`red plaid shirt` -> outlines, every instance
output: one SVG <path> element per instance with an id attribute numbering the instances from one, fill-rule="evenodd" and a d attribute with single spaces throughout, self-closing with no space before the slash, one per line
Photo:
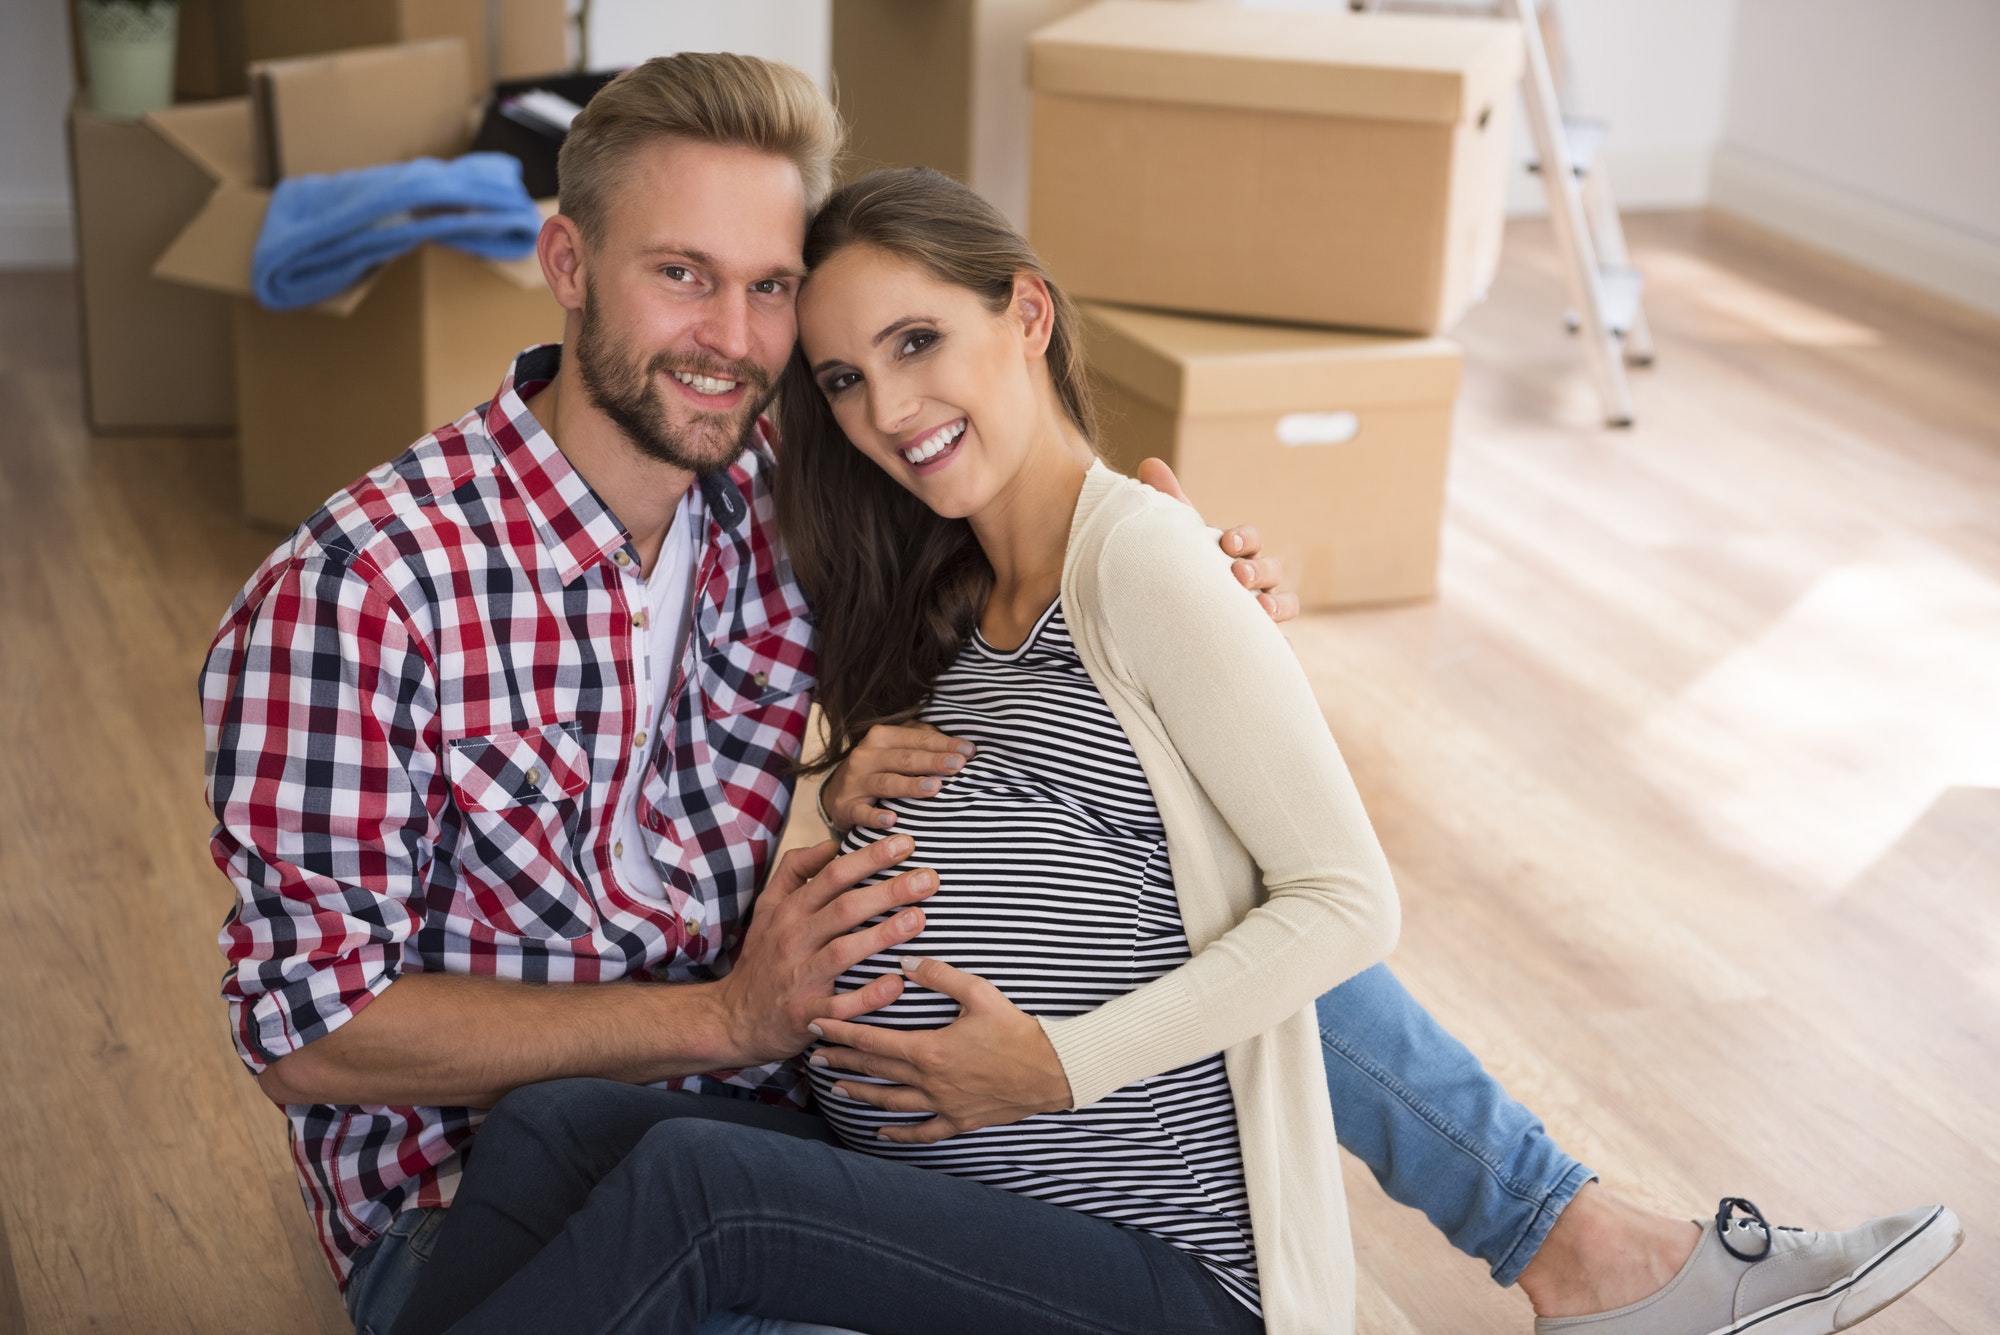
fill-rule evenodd
<path id="1" fill-rule="evenodd" d="M 563 983 L 632 978 L 707 980 L 725 973 L 785 820 L 815 667 L 811 621 L 773 533 L 766 429 L 728 472 L 700 480 L 708 524 L 697 558 L 690 632 L 657 739 L 634 682 L 650 634 L 633 620 L 647 604 L 630 536 L 528 412 L 522 397 L 556 374 L 559 346 L 524 352 L 492 402 L 425 439 L 333 498 L 260 567 L 223 619 L 201 676 L 214 856 L 239 896 L 219 939 L 230 965 L 223 985 L 240 1054 L 253 1073 L 342 1025 L 404 971 L 474 974 Z M 401 1210 L 448 1203 L 478 1110 L 435 1107 L 295 1106 L 286 1109 L 303 1193 L 337 1277 Z M 636 782 L 643 835 L 667 889 L 664 903 L 619 885 L 612 850 L 616 811 Z M 669 1083 L 776 1099 L 803 1099 L 787 1063 Z"/>

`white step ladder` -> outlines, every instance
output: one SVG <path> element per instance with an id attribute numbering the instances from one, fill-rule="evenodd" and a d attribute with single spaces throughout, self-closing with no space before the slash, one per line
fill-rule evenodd
<path id="1" fill-rule="evenodd" d="M 1647 366 L 1654 361 L 1654 348 L 1641 301 L 1643 278 L 1631 265 L 1601 149 L 1606 127 L 1600 122 L 1563 115 L 1543 25 L 1554 22 L 1553 0 L 1544 16 L 1537 13 L 1535 0 L 1349 0 L 1357 12 L 1392 8 L 1431 13 L 1496 13 L 1520 24 L 1526 57 L 1522 92 L 1537 159 L 1530 167 L 1541 175 L 1548 199 L 1550 224 L 1561 260 L 1570 308 L 1564 323 L 1582 337 L 1584 355 L 1602 400 L 1607 424 L 1623 427 L 1633 423 L 1634 407 L 1624 366 Z"/>

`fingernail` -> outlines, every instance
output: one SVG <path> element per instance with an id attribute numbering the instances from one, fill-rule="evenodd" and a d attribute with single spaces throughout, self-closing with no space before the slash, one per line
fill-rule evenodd
<path id="1" fill-rule="evenodd" d="M 941 787 L 941 781 L 935 778 L 927 778 L 920 780 L 919 784 L 920 790 L 926 793 L 936 793 Z"/>
<path id="2" fill-rule="evenodd" d="M 842 1084 L 836 1084 L 831 1087 L 831 1093 L 836 1096 L 842 1098 L 847 1098 L 851 1097 L 847 1088 Z"/>
<path id="3" fill-rule="evenodd" d="M 807 1027 L 809 1032 L 817 1037 L 824 1038 L 824 1033 L 821 1027 L 816 1023 L 809 1023 Z"/>
<path id="4" fill-rule="evenodd" d="M 914 931 L 920 926 L 920 918 L 917 910 L 910 910 L 898 915 L 896 922 L 899 929 L 906 931 Z"/>
<path id="5" fill-rule="evenodd" d="M 894 823 L 896 818 L 894 813 L 884 812 L 876 817 L 874 822 L 878 828 L 890 828 Z"/>
<path id="6" fill-rule="evenodd" d="M 808 1058 L 808 1062 L 810 1066 L 825 1068 L 831 1064 L 822 1055 L 815 1053 Z"/>
<path id="7" fill-rule="evenodd" d="M 936 873 L 930 869 L 923 869 L 911 874 L 909 883 L 913 889 L 924 890 L 935 888 L 937 882 Z"/>
<path id="8" fill-rule="evenodd" d="M 906 836 L 901 836 L 885 841 L 886 845 L 891 853 L 900 856 L 907 856 L 914 848 L 913 840 Z"/>
<path id="9" fill-rule="evenodd" d="M 875 1139 L 887 1141 L 889 1138 L 886 1129 L 878 1129 L 875 1135 Z"/>
<path id="10" fill-rule="evenodd" d="M 899 965 L 906 974 L 913 975 L 920 966 L 926 962 L 925 957 L 913 956 L 905 956 L 900 958 Z"/>
<path id="11" fill-rule="evenodd" d="M 1232 533 L 1229 537 L 1229 543 L 1230 551 L 1235 552 L 1240 550 L 1242 546 L 1242 540 L 1240 536 Z"/>
<path id="12" fill-rule="evenodd" d="M 973 757 L 976 753 L 976 746 L 972 743 L 964 741 L 955 743 L 955 750 L 961 755 L 967 758 Z"/>
<path id="13" fill-rule="evenodd" d="M 943 763 L 946 768 L 955 771 L 961 768 L 965 764 L 965 759 L 962 755 L 953 754 L 944 756 Z"/>

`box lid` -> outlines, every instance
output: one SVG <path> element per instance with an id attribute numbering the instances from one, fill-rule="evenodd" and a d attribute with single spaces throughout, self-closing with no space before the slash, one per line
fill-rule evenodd
<path id="1" fill-rule="evenodd" d="M 451 37 L 256 63 L 249 70 L 258 184 L 269 186 L 289 175 L 335 172 L 426 156 L 449 158 L 463 151 L 473 132 L 473 100 L 463 39 Z"/>
<path id="2" fill-rule="evenodd" d="M 252 142 L 250 104 L 246 96 L 203 102 L 182 103 L 147 113 L 142 120 L 216 181 L 249 184 L 255 176 Z"/>
<path id="3" fill-rule="evenodd" d="M 1475 118 L 1512 90 L 1520 75 L 1523 53 L 1519 29 L 1509 20 L 1472 17 L 1265 10 L 1208 4 L 1163 4 L 1153 0 L 1105 0 L 1037 31 L 1031 38 L 1030 83 L 1037 92 L 1349 117 L 1449 124 Z"/>
<path id="4" fill-rule="evenodd" d="M 1086 353 L 1092 369 L 1177 416 L 1325 411 L 1448 402 L 1457 394 L 1462 357 L 1458 345 L 1445 338 L 1384 335 L 1193 317 L 1082 302 Z"/>

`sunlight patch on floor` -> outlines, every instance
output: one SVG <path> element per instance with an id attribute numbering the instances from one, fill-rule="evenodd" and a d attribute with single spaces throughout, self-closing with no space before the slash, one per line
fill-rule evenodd
<path id="1" fill-rule="evenodd" d="M 2000 584 L 1934 549 L 1879 552 L 1828 571 L 1755 641 L 1728 655 L 1643 721 L 1629 742 L 1635 765 L 1719 843 L 1823 894 L 1835 895 L 1890 847 L 1952 785 L 2000 788 Z"/>
<path id="2" fill-rule="evenodd" d="M 1641 266 L 1651 280 L 1671 284 L 1683 300 L 1691 300 L 1707 313 L 1721 318 L 1716 327 L 1703 332 L 1721 342 L 1770 342 L 1811 347 L 1875 347 L 1883 342 L 1877 330 L 1791 296 L 1694 255 L 1673 251 L 1648 251 Z"/>

